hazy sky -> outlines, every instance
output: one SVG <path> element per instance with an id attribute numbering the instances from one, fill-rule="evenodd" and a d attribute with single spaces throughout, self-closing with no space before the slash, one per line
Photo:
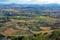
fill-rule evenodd
<path id="1" fill-rule="evenodd" d="M 53 3 L 60 3 L 60 0 L 0 0 L 0 3 L 13 3 L 24 4 L 42 4 Z"/>

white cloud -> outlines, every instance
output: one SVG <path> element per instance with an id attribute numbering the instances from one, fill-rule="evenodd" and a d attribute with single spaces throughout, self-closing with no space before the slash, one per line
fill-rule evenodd
<path id="1" fill-rule="evenodd" d="M 17 3 L 22 4 L 20 3 L 25 4 L 41 4 L 52 3 L 60 3 L 60 0 L 10 0 L 7 2 L 3 2 L 6 3 Z"/>
<path id="2" fill-rule="evenodd" d="M 60 0 L 36 0 L 33 2 L 31 3 L 38 4 L 42 4 L 53 3 L 60 3 Z"/>

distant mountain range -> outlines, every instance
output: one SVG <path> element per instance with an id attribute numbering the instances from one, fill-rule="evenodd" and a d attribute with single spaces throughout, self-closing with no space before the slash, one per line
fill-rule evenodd
<path id="1" fill-rule="evenodd" d="M 35 15 L 34 16 L 38 16 L 43 15 L 52 17 L 60 18 L 60 4 L 17 4 L 13 3 L 11 4 L 0 4 L 0 15 L 7 16 L 15 16 L 19 15 L 26 16 L 32 16 L 31 14 Z M 20 12 L 21 12 L 21 13 L 20 14 Z M 53 15 L 54 15 L 55 16 L 53 16 Z"/>
<path id="2" fill-rule="evenodd" d="M 26 7 L 30 6 L 28 7 L 39 6 L 51 6 L 49 7 L 53 6 L 52 7 L 60 6 L 60 4 L 55 4 L 57 3 L 51 4 L 19 4 L 13 3 L 11 4 L 0 4 L 0 6 L 8 6 L 19 7 Z"/>

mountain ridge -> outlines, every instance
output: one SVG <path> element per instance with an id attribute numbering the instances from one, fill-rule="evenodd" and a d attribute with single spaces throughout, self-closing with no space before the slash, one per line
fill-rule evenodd
<path id="1" fill-rule="evenodd" d="M 0 6 L 60 6 L 60 4 L 55 3 L 49 4 L 18 4 L 14 3 L 8 4 L 4 4 L 0 3 Z"/>

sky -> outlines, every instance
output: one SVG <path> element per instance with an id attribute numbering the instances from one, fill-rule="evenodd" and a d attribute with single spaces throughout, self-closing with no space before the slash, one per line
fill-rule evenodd
<path id="1" fill-rule="evenodd" d="M 10 4 L 11 3 L 23 4 L 43 4 L 54 3 L 59 3 L 60 5 L 60 0 L 0 0 L 0 3 Z"/>

